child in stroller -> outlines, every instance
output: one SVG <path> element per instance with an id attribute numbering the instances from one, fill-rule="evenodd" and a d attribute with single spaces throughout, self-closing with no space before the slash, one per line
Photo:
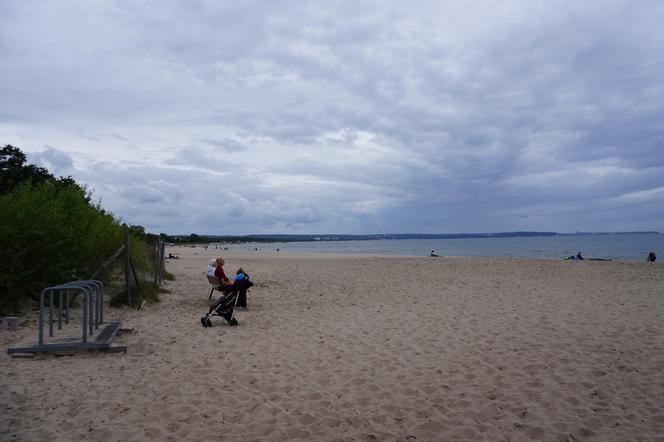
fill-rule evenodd
<path id="1" fill-rule="evenodd" d="M 231 327 L 239 324 L 234 317 L 234 312 L 239 300 L 244 302 L 246 308 L 246 291 L 254 284 L 249 280 L 249 275 L 241 268 L 237 271 L 232 285 L 224 290 L 222 295 L 217 302 L 211 304 L 209 312 L 202 316 L 200 320 L 204 327 L 212 327 L 211 317 L 217 315 L 223 317 Z"/>

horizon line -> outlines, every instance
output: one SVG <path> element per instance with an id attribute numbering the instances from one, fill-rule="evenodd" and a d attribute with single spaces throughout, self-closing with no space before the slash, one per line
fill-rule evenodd
<path id="1" fill-rule="evenodd" d="M 596 235 L 619 234 L 661 234 L 661 232 L 653 230 L 621 231 L 587 231 L 565 232 L 517 230 L 515 231 L 485 232 L 433 233 L 333 233 L 263 233 L 241 234 L 199 234 L 195 233 L 181 234 L 167 234 L 167 236 L 180 237 L 195 235 L 205 237 L 269 237 L 273 236 L 310 237 L 315 237 L 319 236 L 326 237 L 334 236 L 355 237 L 380 236 L 458 236 L 462 235 L 471 236 L 494 235 L 510 235 L 527 234 L 532 236 L 577 235 Z"/>

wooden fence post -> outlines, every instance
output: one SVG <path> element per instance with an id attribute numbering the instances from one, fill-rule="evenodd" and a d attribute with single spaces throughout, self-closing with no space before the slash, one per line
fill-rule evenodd
<path id="1" fill-rule="evenodd" d="M 126 301 L 127 305 L 131 305 L 131 298 L 130 275 L 130 253 L 129 242 L 128 229 L 125 224 L 124 235 L 124 239 L 125 257 L 124 261 L 125 281 L 125 289 Z"/>
<path id="2" fill-rule="evenodd" d="M 160 263 L 159 282 L 163 282 L 163 278 L 165 269 L 165 241 L 161 241 L 160 252 Z"/>
<path id="3" fill-rule="evenodd" d="M 157 285 L 158 281 L 159 273 L 161 264 L 160 263 L 160 240 L 158 240 L 154 245 L 153 249 L 154 263 L 155 261 L 154 272 L 154 276 L 153 280 L 155 285 Z"/>

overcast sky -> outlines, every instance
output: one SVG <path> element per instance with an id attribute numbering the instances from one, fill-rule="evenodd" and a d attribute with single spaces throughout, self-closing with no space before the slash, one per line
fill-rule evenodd
<path id="1" fill-rule="evenodd" d="M 272 1 L 171 1 L 5 0 L 0 2 L 0 145 L 13 144 L 56 175 L 70 175 L 89 188 L 104 207 L 129 224 L 142 225 L 150 232 L 217 234 L 284 233 L 442 233 L 541 230 L 565 232 L 647 230 L 664 230 L 664 2 L 659 0 L 553 1 Z"/>

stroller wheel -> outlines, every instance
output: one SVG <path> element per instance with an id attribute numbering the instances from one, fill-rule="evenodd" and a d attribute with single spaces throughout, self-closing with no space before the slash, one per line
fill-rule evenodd
<path id="1" fill-rule="evenodd" d="M 206 317 L 204 316 L 200 318 L 201 324 L 204 326 L 202 327 L 206 327 L 208 326 L 207 324 Z"/>
<path id="2" fill-rule="evenodd" d="M 208 327 L 212 327 L 212 323 L 210 318 L 207 318 L 206 321 L 206 326 Z"/>
<path id="3" fill-rule="evenodd" d="M 236 326 L 238 325 L 238 321 L 234 318 L 232 319 L 231 320 L 229 324 L 231 325 L 229 326 Z"/>

